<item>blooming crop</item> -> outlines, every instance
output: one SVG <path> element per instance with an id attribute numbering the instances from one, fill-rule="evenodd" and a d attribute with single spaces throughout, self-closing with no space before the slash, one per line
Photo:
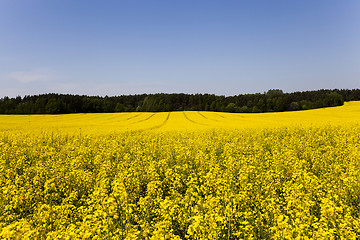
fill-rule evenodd
<path id="1" fill-rule="evenodd" d="M 0 238 L 9 239 L 339 239 L 359 239 L 360 232 L 360 125 L 355 121 L 359 118 L 345 118 L 342 114 L 336 115 L 336 109 L 342 112 L 341 108 L 314 110 L 306 112 L 266 114 L 239 114 L 183 112 L 161 113 L 96 114 L 40 116 L 0 116 L 0 123 L 14 119 L 14 125 L 1 124 L 0 136 Z M 300 115 L 308 117 L 302 122 L 296 117 Z M 29 124 L 27 129 L 19 126 L 21 122 Z M 325 123 L 310 119 L 328 119 Z M 186 126 L 186 120 L 190 127 L 182 129 L 178 126 Z M 267 126 L 264 119 L 272 120 Z"/>

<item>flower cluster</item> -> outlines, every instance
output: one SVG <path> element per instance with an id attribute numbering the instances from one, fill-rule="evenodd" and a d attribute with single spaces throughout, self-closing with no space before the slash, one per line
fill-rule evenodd
<path id="1" fill-rule="evenodd" d="M 92 135 L 54 132 L 50 131 L 25 135 L 17 132 L 3 132 L 0 136 L 0 238 L 5 239 L 339 239 L 356 239 L 360 237 L 360 126 L 347 124 L 343 126 L 283 127 L 276 129 L 243 130 L 229 129 L 160 132 L 152 131 L 112 133 Z"/>

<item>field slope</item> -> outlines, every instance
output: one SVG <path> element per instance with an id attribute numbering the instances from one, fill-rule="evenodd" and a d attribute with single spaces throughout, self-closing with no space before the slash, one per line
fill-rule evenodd
<path id="1" fill-rule="evenodd" d="M 120 113 L 99 113 L 77 114 L 51 115 L 0 115 L 0 131 L 20 131 L 24 132 L 45 131 L 58 131 L 68 133 L 75 133 L 79 132 L 88 133 L 114 133 L 128 131 L 160 131 L 212 129 L 233 129 L 256 128 L 270 128 L 288 126 L 319 126 L 329 124 L 333 124 L 356 123 L 360 122 L 360 102 L 346 102 L 343 106 L 302 111 L 270 113 L 233 113 L 190 111 L 184 112 L 164 112 L 156 113 L 142 112 Z"/>

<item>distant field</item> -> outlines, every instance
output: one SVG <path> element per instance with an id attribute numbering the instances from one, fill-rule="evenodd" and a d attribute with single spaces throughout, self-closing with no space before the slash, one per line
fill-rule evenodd
<path id="1" fill-rule="evenodd" d="M 164 112 L 156 113 L 142 112 L 120 113 L 100 113 L 78 114 L 52 115 L 0 115 L 0 131 L 23 131 L 27 132 L 40 131 L 56 131 L 72 133 L 99 133 L 99 134 L 129 131 L 158 131 L 220 129 L 268 128 L 287 126 L 307 126 L 311 125 L 316 126 L 327 124 L 353 123 L 360 122 L 360 102 L 346 102 L 344 106 L 302 111 L 271 113 L 242 113 L 202 112 Z"/>
<path id="2" fill-rule="evenodd" d="M 344 106 L 305 111 L 255 114 L 237 114 L 216 112 L 124 113 L 53 115 L 0 115 L 0 239 L 236 239 L 360 239 L 360 102 L 347 102 Z"/>

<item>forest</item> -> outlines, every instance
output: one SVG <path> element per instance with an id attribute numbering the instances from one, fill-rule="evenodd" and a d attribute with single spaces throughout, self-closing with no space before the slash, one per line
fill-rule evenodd
<path id="1" fill-rule="evenodd" d="M 175 93 L 169 94 L 165 93 L 111 96 L 94 96 L 63 94 L 52 93 L 11 98 L 7 97 L 0 98 L 0 114 L 54 114 L 77 113 L 126 112 L 156 112 L 179 111 L 209 111 L 243 113 L 279 112 L 286 111 L 293 111 L 338 106 L 343 105 L 344 101 L 353 101 L 360 100 L 360 89 L 333 89 L 335 90 L 324 89 L 313 91 L 308 91 L 285 93 L 279 89 L 271 89 L 264 93 L 248 94 L 241 94 L 233 96 L 227 96 L 211 94 L 195 94 Z"/>

